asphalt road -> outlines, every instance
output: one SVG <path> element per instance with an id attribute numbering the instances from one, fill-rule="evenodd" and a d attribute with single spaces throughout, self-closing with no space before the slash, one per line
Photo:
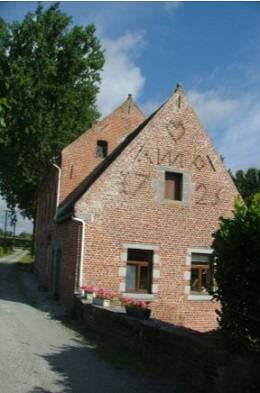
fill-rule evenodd
<path id="1" fill-rule="evenodd" d="M 111 342 L 105 338 L 86 331 L 68 315 L 62 305 L 52 299 L 50 294 L 40 290 L 38 283 L 33 273 L 20 269 L 15 262 L 19 261 L 21 257 L 21 251 L 17 250 L 15 255 L 0 261 L 0 393 L 167 393 L 181 393 L 172 375 L 135 353 L 131 353 L 116 342 Z"/>

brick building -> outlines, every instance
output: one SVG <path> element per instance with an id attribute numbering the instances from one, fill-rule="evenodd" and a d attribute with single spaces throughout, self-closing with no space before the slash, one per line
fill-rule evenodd
<path id="1" fill-rule="evenodd" d="M 60 165 L 53 165 L 42 182 L 38 192 L 38 214 L 36 224 L 36 271 L 41 281 L 59 295 L 62 301 L 70 307 L 73 305 L 73 295 L 82 284 L 92 285 L 124 295 L 152 301 L 152 317 L 205 332 L 216 327 L 216 304 L 212 301 L 209 291 L 212 284 L 212 234 L 218 227 L 220 216 L 231 217 L 234 197 L 238 193 L 222 161 L 184 94 L 181 85 L 177 85 L 174 95 L 147 119 L 134 103 L 131 96 L 110 115 L 82 135 L 62 151 Z"/>

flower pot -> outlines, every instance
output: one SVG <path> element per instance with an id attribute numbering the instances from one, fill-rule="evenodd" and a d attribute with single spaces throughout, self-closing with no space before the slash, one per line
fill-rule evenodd
<path id="1" fill-rule="evenodd" d="M 82 289 L 79 290 L 79 295 L 82 297 L 86 296 L 85 295 L 85 291 Z"/>
<path id="2" fill-rule="evenodd" d="M 151 310 L 146 308 L 138 308 L 130 306 L 125 306 L 126 313 L 130 316 L 134 317 L 138 319 L 144 320 L 148 320 L 150 318 Z"/>
<path id="3" fill-rule="evenodd" d="M 102 299 L 97 297 L 93 297 L 93 304 L 96 305 L 104 307 L 110 307 L 110 300 L 106 299 Z"/>
<path id="4" fill-rule="evenodd" d="M 93 293 L 85 292 L 85 299 L 92 301 L 93 299 Z"/>

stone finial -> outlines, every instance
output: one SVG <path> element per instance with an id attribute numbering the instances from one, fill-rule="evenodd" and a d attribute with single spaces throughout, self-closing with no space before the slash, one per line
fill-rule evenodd
<path id="1" fill-rule="evenodd" d="M 182 83 L 180 82 L 178 82 L 176 87 L 175 92 L 183 92 Z"/>
<path id="2" fill-rule="evenodd" d="M 128 94 L 128 99 L 127 97 L 128 105 L 128 113 L 131 114 L 133 105 L 133 101 L 132 94 Z"/>

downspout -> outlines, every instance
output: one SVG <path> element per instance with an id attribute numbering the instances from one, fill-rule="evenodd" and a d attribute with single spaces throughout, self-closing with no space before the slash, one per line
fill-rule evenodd
<path id="1" fill-rule="evenodd" d="M 52 164 L 57 170 L 58 168 L 58 182 L 57 191 L 56 206 L 56 210 L 54 220 L 55 222 L 57 217 L 58 211 L 58 209 L 60 197 L 60 190 L 61 174 L 61 168 L 57 165 L 53 163 Z"/>
<path id="2" fill-rule="evenodd" d="M 83 266 L 84 256 L 85 238 L 85 222 L 84 220 L 74 216 L 72 216 L 72 220 L 76 222 L 78 222 L 82 224 L 81 237 L 81 243 L 80 256 L 78 273 L 79 279 L 78 278 L 78 282 L 79 290 L 83 284 L 82 275 L 83 277 Z"/>

